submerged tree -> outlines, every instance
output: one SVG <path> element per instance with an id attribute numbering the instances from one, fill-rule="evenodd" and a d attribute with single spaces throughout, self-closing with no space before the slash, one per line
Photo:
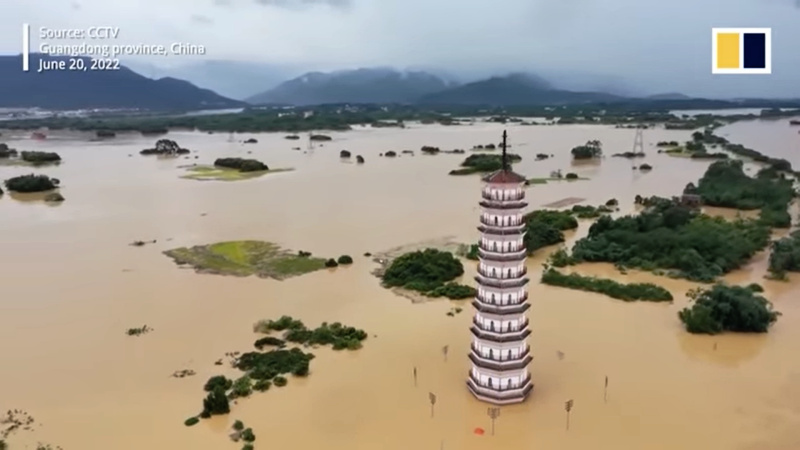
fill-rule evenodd
<path id="1" fill-rule="evenodd" d="M 686 325 L 686 330 L 692 333 L 717 334 L 726 331 L 764 333 L 776 321 L 780 313 L 773 310 L 772 305 L 767 299 L 757 293 L 761 287 L 756 284 L 746 287 L 718 284 L 707 290 L 699 289 L 691 291 L 686 295 L 694 301 L 691 307 L 685 308 L 678 313 L 679 318 Z"/>

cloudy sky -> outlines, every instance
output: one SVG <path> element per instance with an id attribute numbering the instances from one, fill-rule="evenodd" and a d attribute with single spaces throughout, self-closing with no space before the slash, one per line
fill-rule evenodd
<path id="1" fill-rule="evenodd" d="M 71 28 L 99 25 L 120 26 L 119 44 L 183 42 L 207 46 L 207 60 L 232 60 L 263 63 L 295 70 L 326 70 L 369 66 L 434 67 L 468 78 L 519 70 L 554 73 L 577 72 L 620 77 L 632 86 L 651 92 L 675 91 L 713 96 L 800 96 L 800 0 L 348 0 L 3 0 L 0 9 L 0 54 L 19 53 L 22 23 L 29 22 L 34 32 L 38 27 Z M 711 76 L 710 71 L 710 29 L 714 27 L 773 27 L 773 76 Z M 147 62 L 157 66 L 171 66 L 189 63 L 188 57 L 169 56 Z"/>

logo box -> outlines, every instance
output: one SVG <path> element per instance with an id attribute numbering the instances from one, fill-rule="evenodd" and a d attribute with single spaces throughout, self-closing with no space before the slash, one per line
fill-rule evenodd
<path id="1" fill-rule="evenodd" d="M 712 28 L 712 74 L 772 74 L 771 28 Z"/>

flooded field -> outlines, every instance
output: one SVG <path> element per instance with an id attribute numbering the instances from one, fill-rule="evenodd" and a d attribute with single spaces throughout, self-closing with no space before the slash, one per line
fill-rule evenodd
<path id="1" fill-rule="evenodd" d="M 54 134 L 43 142 L 4 132 L 5 142 L 19 150 L 57 151 L 65 162 L 50 169 L 0 165 L 0 180 L 34 171 L 61 179 L 65 203 L 54 205 L 6 193 L 0 200 L 0 358 L 0 410 L 21 409 L 35 417 L 37 425 L 8 436 L 11 450 L 46 442 L 66 450 L 147 449 L 175 448 L 200 450 L 238 447 L 226 435 L 232 420 L 241 418 L 257 434 L 256 448 L 371 450 L 443 449 L 650 450 L 786 450 L 800 448 L 800 362 L 795 353 L 800 338 L 800 283 L 764 281 L 766 254 L 758 255 L 749 267 L 727 277 L 733 283 L 759 282 L 783 316 L 767 336 L 694 336 L 683 331 L 675 313 L 686 304 L 684 293 L 696 284 L 633 271 L 622 276 L 609 265 L 583 265 L 579 271 L 629 281 L 651 281 L 668 288 L 677 298 L 673 304 L 630 304 L 589 293 L 541 285 L 537 281 L 546 250 L 529 259 L 534 393 L 525 404 L 502 408 L 495 434 L 474 435 L 474 427 L 491 428 L 486 405 L 473 399 L 465 387 L 471 311 L 468 301 L 414 303 L 381 287 L 371 272 L 378 266 L 364 255 L 431 239 L 475 242 L 480 184 L 478 176 L 447 176 L 467 155 L 421 155 L 423 144 L 452 149 L 499 142 L 503 125 L 479 123 L 452 127 L 413 125 L 406 129 L 364 129 L 332 134 L 333 140 L 308 148 L 306 140 L 284 140 L 284 133 L 239 135 L 173 132 L 166 137 L 193 151 L 187 160 L 138 155 L 156 139 L 124 134 L 106 142 L 90 142 L 90 134 Z M 507 126 L 512 150 L 524 158 L 514 169 L 530 178 L 548 177 L 551 171 L 574 172 L 586 180 L 531 185 L 526 191 L 532 209 L 573 196 L 595 205 L 617 197 L 622 213 L 632 213 L 634 195 L 678 195 L 687 183 L 697 181 L 709 163 L 656 153 L 655 142 L 688 139 L 689 131 L 645 130 L 644 139 L 650 173 L 631 170 L 631 161 L 610 154 L 632 150 L 635 131 L 598 126 Z M 308 379 L 290 379 L 288 386 L 238 401 L 229 416 L 212 418 L 188 429 L 182 421 L 200 411 L 205 380 L 231 370 L 213 364 L 227 352 L 251 350 L 255 336 L 252 323 L 287 314 L 311 326 L 338 320 L 370 332 L 363 349 L 349 353 L 318 349 Z M 281 281 L 202 274 L 179 268 L 161 252 L 167 249 L 241 239 L 263 240 L 325 258 L 351 254 L 356 263 Z M 717 130 L 729 139 L 800 166 L 800 135 L 784 121 L 739 123 Z M 273 168 L 295 169 L 242 181 L 183 180 L 183 164 L 208 164 L 223 156 L 257 158 Z M 606 158 L 595 164 L 572 164 L 568 150 L 593 138 L 602 141 Z M 366 159 L 363 165 L 340 160 L 339 151 L 345 149 Z M 126 336 L 125 329 L 146 325 L 154 331 L 138 337 Z M 565 428 L 564 401 L 574 400 L 569 432 Z M 378 155 L 391 150 L 415 150 L 392 159 Z M 172 372 L 193 369 L 197 375 L 177 380 Z M 450 318 L 445 314 L 458 303 L 465 311 Z M 436 394 L 435 416 L 431 419 L 429 393 Z M 475 267 L 466 263 L 465 283 L 470 283 Z M 586 233 L 586 220 L 569 241 Z M 139 247 L 127 245 L 136 240 L 157 242 Z M 609 379 L 607 402 L 603 398 L 605 376 Z M 536 153 L 555 155 L 537 162 Z M 418 386 L 414 385 L 412 371 L 418 369 Z"/>

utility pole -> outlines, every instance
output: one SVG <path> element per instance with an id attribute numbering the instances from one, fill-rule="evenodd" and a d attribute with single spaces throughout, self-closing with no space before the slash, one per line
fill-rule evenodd
<path id="1" fill-rule="evenodd" d="M 632 152 L 635 154 L 644 153 L 643 138 L 643 129 L 641 125 L 637 125 L 633 148 Z"/>
<path id="2" fill-rule="evenodd" d="M 435 417 L 434 416 L 434 406 L 436 402 L 437 398 L 435 394 L 433 393 L 429 393 L 429 398 L 431 406 L 431 418 Z"/>

